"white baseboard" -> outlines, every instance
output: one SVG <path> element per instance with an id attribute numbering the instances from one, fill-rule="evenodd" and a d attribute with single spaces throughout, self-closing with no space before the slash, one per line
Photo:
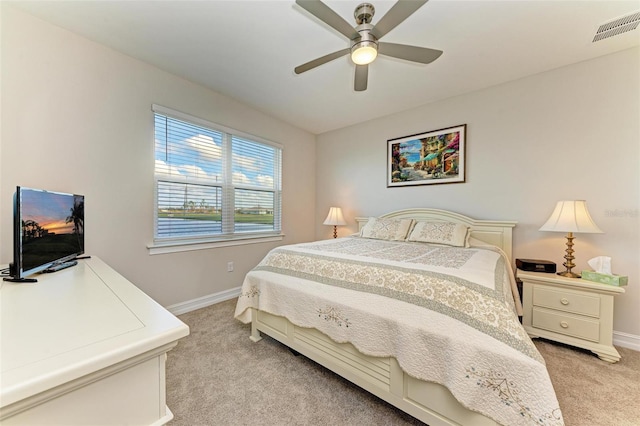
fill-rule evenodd
<path id="1" fill-rule="evenodd" d="M 241 287 L 237 287 L 232 289 L 194 299 L 188 301 L 182 302 L 167 307 L 165 308 L 174 315 L 180 315 L 195 310 L 238 297 L 241 292 Z"/>
<path id="2" fill-rule="evenodd" d="M 621 332 L 613 331 L 613 343 L 614 345 L 634 350 L 636 351 L 640 351 L 640 336 Z"/>

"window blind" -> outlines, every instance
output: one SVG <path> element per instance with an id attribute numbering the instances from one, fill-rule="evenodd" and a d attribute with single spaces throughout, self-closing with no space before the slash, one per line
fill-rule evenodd
<path id="1" fill-rule="evenodd" d="M 260 235 L 281 233 L 281 147 L 275 144 L 178 112 L 154 105 L 155 151 L 155 241 L 207 239 L 216 240 L 241 236 Z"/>

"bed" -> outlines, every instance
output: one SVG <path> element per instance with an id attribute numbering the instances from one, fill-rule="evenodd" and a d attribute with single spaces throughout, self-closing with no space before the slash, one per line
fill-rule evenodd
<path id="1" fill-rule="evenodd" d="M 359 233 L 349 237 L 279 247 L 271 251 L 256 268 L 246 275 L 234 314 L 241 322 L 251 322 L 251 340 L 258 342 L 264 333 L 429 425 L 563 425 L 563 419 L 544 361 L 518 321 L 521 309 L 511 267 L 513 222 L 477 220 L 452 212 L 433 209 L 407 209 L 374 218 L 358 217 Z"/>

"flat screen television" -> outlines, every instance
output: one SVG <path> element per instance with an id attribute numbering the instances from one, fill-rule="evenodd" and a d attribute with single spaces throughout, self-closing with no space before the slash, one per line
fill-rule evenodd
<path id="1" fill-rule="evenodd" d="M 48 269 L 72 260 L 84 253 L 84 196 L 22 187 L 18 186 L 14 198 L 14 261 L 10 267 L 11 281 L 25 281 L 28 276 Z"/>

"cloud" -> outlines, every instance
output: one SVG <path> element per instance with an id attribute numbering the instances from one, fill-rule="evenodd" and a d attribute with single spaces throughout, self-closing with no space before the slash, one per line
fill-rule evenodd
<path id="1" fill-rule="evenodd" d="M 179 169 L 175 166 L 167 164 L 165 161 L 156 159 L 155 162 L 155 170 L 156 174 L 159 174 L 177 176 L 182 175 Z"/>
<path id="2" fill-rule="evenodd" d="M 199 134 L 183 140 L 185 144 L 199 153 L 202 158 L 213 161 L 221 160 L 222 156 L 222 150 L 221 146 L 217 144 L 211 136 Z"/>
<path id="3" fill-rule="evenodd" d="M 260 164 L 258 163 L 258 159 L 250 157 L 244 156 L 239 155 L 233 152 L 233 164 L 241 168 L 246 171 L 251 171 L 256 172 L 260 170 L 261 168 Z"/>
<path id="4" fill-rule="evenodd" d="M 233 172 L 233 178 L 232 180 L 234 184 L 251 184 L 253 183 L 251 179 L 243 173 L 239 172 Z"/>
<path id="5" fill-rule="evenodd" d="M 402 143 L 400 151 L 402 154 L 407 153 L 420 153 L 422 146 L 422 144 L 420 140 L 411 140 Z"/>
<path id="6" fill-rule="evenodd" d="M 256 179 L 259 186 L 269 188 L 274 188 L 274 180 L 272 176 L 262 175 L 258 175 Z"/>
<path id="7" fill-rule="evenodd" d="M 273 177 L 266 175 L 258 175 L 254 178 L 251 178 L 245 174 L 240 172 L 233 172 L 233 184 L 239 184 L 248 185 L 271 189 L 275 188 L 274 187 L 274 181 Z"/>
<path id="8" fill-rule="evenodd" d="M 221 182 L 222 179 L 219 173 L 208 173 L 200 167 L 191 165 L 179 165 L 177 166 L 168 164 L 162 160 L 155 160 L 155 170 L 156 174 L 171 176 L 175 177 L 178 176 L 186 178 L 205 179 L 210 181 Z"/>
<path id="9" fill-rule="evenodd" d="M 182 174 L 189 177 L 203 179 L 208 179 L 212 177 L 201 168 L 197 166 L 187 165 L 178 166 L 178 168 Z"/>

